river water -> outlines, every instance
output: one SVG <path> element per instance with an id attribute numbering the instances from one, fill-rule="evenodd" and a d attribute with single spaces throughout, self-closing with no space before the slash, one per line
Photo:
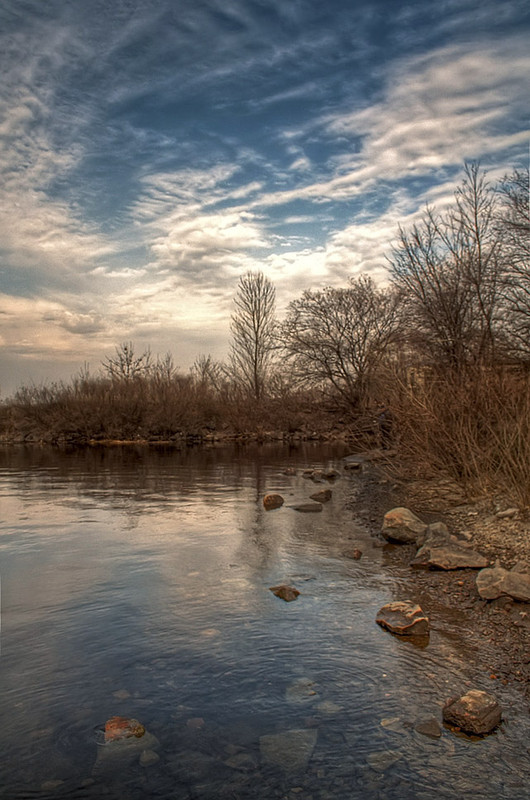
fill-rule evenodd
<path id="1" fill-rule="evenodd" d="M 472 686 L 492 691 L 475 655 L 435 626 L 427 646 L 398 639 L 374 624 L 376 613 L 384 603 L 400 597 L 408 578 L 408 568 L 394 566 L 356 518 L 353 499 L 364 474 L 343 470 L 344 447 L 307 444 L 289 448 L 279 445 L 175 449 L 147 447 L 94 448 L 63 452 L 49 448 L 5 448 L 0 451 L 0 546 L 2 589 L 0 791 L 1 798 L 198 798 L 420 800 L 439 798 L 527 799 L 530 790 L 529 717 L 515 686 L 494 687 L 505 713 L 501 727 L 489 737 L 473 740 L 444 728 L 438 740 L 419 734 L 413 726 L 434 716 L 440 723 L 443 700 Z M 342 474 L 330 487 L 334 495 L 320 513 L 304 514 L 290 508 L 321 487 L 301 476 L 306 467 L 336 467 Z M 146 735 L 122 749 L 103 744 L 102 728 L 113 715 L 136 718 L 146 727 Z M 297 587 L 301 595 L 287 604 L 268 590 L 282 582 Z M 266 512 L 261 501 L 267 491 L 279 491 L 287 501 L 282 508 Z M 364 553 L 359 561 L 350 557 L 355 547 Z"/>

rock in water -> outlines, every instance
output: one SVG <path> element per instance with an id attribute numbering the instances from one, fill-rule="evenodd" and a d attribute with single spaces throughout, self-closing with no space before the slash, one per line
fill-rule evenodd
<path id="1" fill-rule="evenodd" d="M 314 687 L 314 682 L 308 678 L 300 678 L 287 688 L 285 694 L 286 701 L 290 704 L 295 705 L 300 705 L 313 703 L 319 697 Z"/>
<path id="2" fill-rule="evenodd" d="M 317 731 L 313 729 L 293 729 L 277 734 L 267 735 L 260 737 L 260 753 L 263 761 L 280 767 L 289 772 L 297 772 L 305 769 L 310 759 L 317 741 Z"/>
<path id="3" fill-rule="evenodd" d="M 329 489 L 325 489 L 310 495 L 310 499 L 311 499 L 319 503 L 325 503 L 331 500 L 332 495 L 332 491 Z"/>
<path id="4" fill-rule="evenodd" d="M 263 499 L 263 504 L 266 510 L 270 510 L 278 508 L 282 506 L 284 502 L 284 498 L 278 494 L 271 493 L 265 495 Z"/>
<path id="5" fill-rule="evenodd" d="M 300 594 L 300 593 L 296 588 L 286 585 L 277 585 L 279 586 L 269 587 L 269 590 L 277 597 L 287 602 L 295 601 Z"/>
<path id="6" fill-rule="evenodd" d="M 425 736 L 433 739 L 437 739 L 441 737 L 442 731 L 439 724 L 435 717 L 422 721 L 418 723 L 414 726 L 414 730 L 421 734 Z"/>
<path id="7" fill-rule="evenodd" d="M 427 635 L 429 631 L 429 619 L 423 612 L 420 606 L 410 601 L 394 601 L 382 607 L 378 613 L 376 618 L 376 622 L 383 627 L 395 634 L 408 636 L 413 635 Z"/>
<path id="8" fill-rule="evenodd" d="M 428 526 L 423 521 L 407 508 L 402 507 L 398 507 L 391 510 L 385 514 L 381 533 L 388 541 L 402 543 L 416 543 L 418 538 L 424 534 Z"/>
<path id="9" fill-rule="evenodd" d="M 322 503 L 312 502 L 314 503 L 309 503 L 292 506 L 293 509 L 300 512 L 310 513 L 313 512 L 322 512 Z"/>
<path id="10" fill-rule="evenodd" d="M 141 738 L 145 733 L 145 729 L 143 725 L 135 719 L 118 716 L 113 716 L 105 723 L 104 738 L 106 743 L 119 740 L 126 739 L 132 737 Z"/>
<path id="11" fill-rule="evenodd" d="M 443 718 L 445 722 L 456 727 L 467 733 L 481 735 L 487 734 L 500 724 L 502 716 L 502 711 L 500 706 L 492 695 L 480 690 L 470 690 L 459 698 L 453 698 L 448 701 L 443 708 Z"/>

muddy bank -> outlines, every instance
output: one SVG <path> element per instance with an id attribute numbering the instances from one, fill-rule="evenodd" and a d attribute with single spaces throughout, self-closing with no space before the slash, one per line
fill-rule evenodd
<path id="1" fill-rule="evenodd" d="M 530 523 L 503 498 L 466 498 L 462 489 L 448 479 L 408 482 L 395 480 L 388 471 L 388 461 L 374 459 L 364 466 L 364 479 L 357 484 L 349 504 L 359 522 L 366 527 L 382 548 L 389 564 L 398 564 L 406 568 L 416 553 L 415 544 L 387 544 L 380 533 L 383 516 L 392 507 L 407 506 L 426 522 L 443 521 L 452 533 L 464 534 L 474 548 L 488 557 L 493 564 L 498 558 L 502 566 L 509 568 L 522 561 L 530 564 Z M 504 597 L 491 601 L 481 600 L 475 582 L 477 570 L 438 571 L 410 567 L 410 574 L 400 592 L 421 605 L 438 627 L 461 640 L 467 649 L 476 652 L 477 673 L 490 679 L 493 692 L 496 683 L 517 682 L 530 701 L 530 605 Z"/>

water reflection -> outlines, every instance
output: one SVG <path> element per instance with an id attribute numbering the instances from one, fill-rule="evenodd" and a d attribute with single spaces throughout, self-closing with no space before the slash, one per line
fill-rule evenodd
<path id="1" fill-rule="evenodd" d="M 189 449 L 145 448 L 90 449 L 61 453 L 48 449 L 4 449 L 0 454 L 0 548 L 3 583 L 3 718 L 0 737 L 4 759 L 1 785 L 4 797 L 67 797 L 268 798 L 289 794 L 315 798 L 409 798 L 471 796 L 518 800 L 529 774 L 523 760 L 529 725 L 509 687 L 502 691 L 508 718 L 499 733 L 477 744 L 445 732 L 437 743 L 415 733 L 412 723 L 428 715 L 437 717 L 444 698 L 475 678 L 475 664 L 446 633 L 434 631 L 425 649 L 382 632 L 374 622 L 376 610 L 389 599 L 404 575 L 382 564 L 382 554 L 345 505 L 359 476 L 345 473 L 333 486 L 333 500 L 318 514 L 302 515 L 287 506 L 306 500 L 315 487 L 299 475 L 302 467 L 338 465 L 346 450 L 309 446 L 292 449 L 278 447 Z M 115 713 L 140 719 L 156 743 L 150 755 L 115 764 L 102 756 L 95 732 Z M 289 751 L 292 731 L 317 731 L 304 767 L 293 775 L 266 759 L 263 737 L 286 736 L 282 750 Z M 295 603 L 283 603 L 267 587 L 283 582 L 292 583 L 302 593 Z M 267 513 L 260 502 L 265 491 L 278 491 L 286 497 L 286 506 Z M 343 557 L 354 545 L 363 551 L 362 562 Z M 285 466 L 297 466 L 298 475 L 285 475 Z"/>

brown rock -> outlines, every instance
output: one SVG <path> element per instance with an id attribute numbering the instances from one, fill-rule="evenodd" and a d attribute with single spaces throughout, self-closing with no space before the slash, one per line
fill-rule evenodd
<path id="1" fill-rule="evenodd" d="M 112 741 L 116 741 L 132 737 L 141 738 L 145 733 L 145 728 L 138 720 L 119 716 L 113 716 L 105 724 L 104 738 L 106 743 Z"/>
<path id="2" fill-rule="evenodd" d="M 416 543 L 418 538 L 424 534 L 428 526 L 412 512 L 408 509 L 403 507 L 397 507 L 386 513 L 384 517 L 382 529 L 382 535 L 389 541 L 401 543 Z"/>
<path id="3" fill-rule="evenodd" d="M 481 690 L 470 690 L 459 698 L 453 698 L 448 701 L 443 708 L 443 718 L 445 722 L 456 727 L 467 733 L 482 735 L 489 733 L 500 723 L 502 716 L 501 708 L 493 696 Z"/>
<path id="4" fill-rule="evenodd" d="M 411 563 L 412 566 L 444 570 L 464 569 L 468 568 L 473 569 L 481 569 L 489 565 L 488 558 L 467 546 L 462 545 L 455 541 L 447 541 L 441 544 L 434 544 L 426 543 L 418 550 L 415 557 Z"/>
<path id="5" fill-rule="evenodd" d="M 481 570 L 478 574 L 476 580 L 477 589 L 482 599 L 493 600 L 503 596 L 507 596 L 519 601 L 526 602 L 530 602 L 530 575 L 522 571 L 526 566 L 519 564 L 511 570 L 507 570 L 503 568 L 497 563 L 494 567 Z"/>
<path id="6" fill-rule="evenodd" d="M 329 489 L 324 489 L 311 495 L 310 494 L 310 499 L 320 503 L 325 503 L 331 500 L 332 495 L 332 491 Z"/>
<path id="7" fill-rule="evenodd" d="M 376 622 L 393 633 L 400 635 L 426 635 L 429 631 L 429 619 L 423 612 L 420 606 L 410 601 L 394 601 L 382 607 L 378 613 L 376 618 Z"/>
<path id="8" fill-rule="evenodd" d="M 292 506 L 294 510 L 305 513 L 318 512 L 322 511 L 322 503 L 312 502 L 314 503 L 310 503 L 300 504 Z"/>
<path id="9" fill-rule="evenodd" d="M 421 734 L 425 736 L 433 739 L 437 739 L 441 737 L 442 731 L 440 726 L 437 720 L 434 717 L 423 721 L 419 723 L 414 726 L 414 730 Z"/>
<path id="10" fill-rule="evenodd" d="M 280 495 L 271 493 L 265 495 L 263 499 L 263 504 L 266 510 L 270 510 L 278 508 L 282 506 L 284 502 L 284 498 Z"/>
<path id="11" fill-rule="evenodd" d="M 296 588 L 286 585 L 277 585 L 279 586 L 269 587 L 269 589 L 274 595 L 287 602 L 295 601 L 300 594 L 300 593 Z"/>

